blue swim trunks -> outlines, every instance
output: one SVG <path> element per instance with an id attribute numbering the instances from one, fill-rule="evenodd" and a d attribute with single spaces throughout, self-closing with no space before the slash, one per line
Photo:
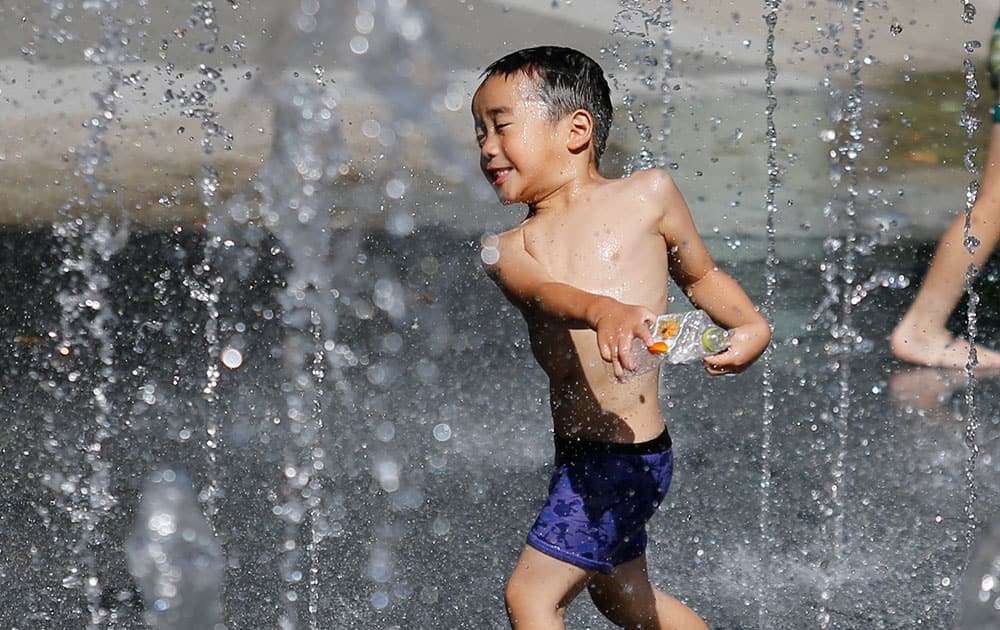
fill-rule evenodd
<path id="1" fill-rule="evenodd" d="M 673 462 L 670 435 L 665 429 L 658 438 L 643 443 L 608 443 L 556 437 L 556 463 L 550 482 L 548 499 L 528 535 L 527 543 L 545 554 L 585 569 L 609 573 L 615 566 L 637 558 L 645 551 L 647 540 L 645 524 L 653 515 L 666 494 L 671 481 Z"/>

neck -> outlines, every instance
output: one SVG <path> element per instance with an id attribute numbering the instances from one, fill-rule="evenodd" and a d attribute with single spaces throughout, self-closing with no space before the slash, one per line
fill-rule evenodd
<path id="1" fill-rule="evenodd" d="M 588 161 L 586 166 L 582 165 L 578 168 L 574 169 L 548 192 L 540 198 L 528 204 L 529 211 L 528 215 L 532 216 L 542 213 L 560 212 L 572 207 L 576 198 L 587 188 L 604 180 L 593 161 Z"/>

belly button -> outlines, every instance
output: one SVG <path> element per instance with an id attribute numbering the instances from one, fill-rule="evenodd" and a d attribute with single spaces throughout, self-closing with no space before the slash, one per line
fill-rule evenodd
<path id="1" fill-rule="evenodd" d="M 640 394 L 639 396 L 639 400 L 640 404 L 645 404 L 646 400 L 645 396 Z"/>

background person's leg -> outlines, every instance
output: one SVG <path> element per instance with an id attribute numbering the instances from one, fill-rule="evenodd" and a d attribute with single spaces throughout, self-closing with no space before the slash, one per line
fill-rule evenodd
<path id="1" fill-rule="evenodd" d="M 890 344 L 893 354 L 899 359 L 913 363 L 932 366 L 963 367 L 968 359 L 969 347 L 965 340 L 953 338 L 945 326 L 964 291 L 966 272 L 971 263 L 981 268 L 990 256 L 1000 236 L 1000 123 L 992 126 L 982 187 L 972 211 L 970 234 L 981 242 L 972 254 L 964 245 L 965 218 L 963 213 L 956 218 L 941 237 L 927 273 L 915 299 L 891 335 Z M 982 367 L 1000 366 L 1000 353 L 984 348 L 977 348 L 979 362 Z"/>

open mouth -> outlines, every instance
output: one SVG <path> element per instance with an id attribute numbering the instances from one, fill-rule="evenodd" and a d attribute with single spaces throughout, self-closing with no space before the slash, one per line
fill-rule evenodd
<path id="1" fill-rule="evenodd" d="M 500 186 L 507 178 L 512 170 L 511 168 L 501 168 L 499 169 L 491 169 L 489 173 L 493 186 Z"/>

